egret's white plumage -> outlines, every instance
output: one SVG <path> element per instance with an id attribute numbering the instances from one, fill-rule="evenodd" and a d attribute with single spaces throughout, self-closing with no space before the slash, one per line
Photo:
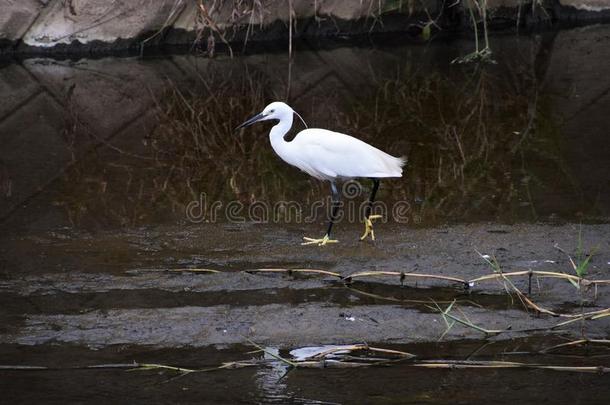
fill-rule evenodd
<path id="1" fill-rule="evenodd" d="M 321 246 L 338 241 L 330 239 L 330 234 L 338 206 L 339 197 L 335 181 L 341 179 L 362 177 L 373 178 L 374 184 L 365 215 L 365 232 L 362 236 L 361 241 L 369 235 L 375 240 L 372 220 L 380 218 L 380 215 L 372 215 L 372 206 L 379 184 L 379 178 L 402 177 L 402 167 L 405 163 L 405 159 L 392 156 L 352 136 L 323 129 L 306 129 L 298 133 L 292 141 L 286 141 L 284 137 L 292 127 L 295 111 L 284 102 L 272 102 L 261 113 L 243 123 L 238 128 L 250 125 L 258 121 L 275 120 L 279 121 L 270 131 L 270 139 L 273 149 L 283 160 L 316 178 L 330 181 L 333 198 L 333 207 L 327 232 L 322 239 L 305 238 L 305 244 L 317 244 Z"/>
<path id="2" fill-rule="evenodd" d="M 292 126 L 294 110 L 286 104 L 281 102 L 275 102 L 268 105 L 263 111 L 258 121 L 276 119 L 280 121 L 271 129 L 270 136 L 271 144 L 274 150 L 283 160 L 316 178 L 323 180 L 333 180 L 339 178 L 353 178 L 360 177 L 379 178 L 402 177 L 402 167 L 406 161 L 402 158 L 394 157 L 354 137 L 324 129 L 306 129 L 298 133 L 292 141 L 287 141 L 283 138 Z"/>

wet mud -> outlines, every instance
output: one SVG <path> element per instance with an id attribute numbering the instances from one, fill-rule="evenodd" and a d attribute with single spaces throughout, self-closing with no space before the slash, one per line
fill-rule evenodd
<path id="1" fill-rule="evenodd" d="M 0 351 L 3 364 L 52 367 L 51 371 L 3 370 L 3 391 L 16 402 L 128 397 L 132 400 L 150 400 L 159 394 L 170 400 L 191 402 L 203 394 L 209 403 L 253 402 L 282 403 L 342 403 L 358 401 L 457 403 L 484 402 L 506 389 L 504 403 L 511 403 L 513 398 L 596 400 L 608 389 L 606 376 L 555 375 L 552 371 L 501 370 L 475 371 L 413 370 L 406 364 L 376 370 L 289 371 L 281 362 L 246 370 L 230 370 L 177 377 L 176 373 L 81 368 L 105 364 L 152 363 L 207 369 L 226 362 L 258 357 L 249 341 L 288 357 L 290 349 L 325 344 L 367 343 L 416 353 L 419 359 L 463 359 L 519 361 L 568 366 L 601 365 L 609 355 L 604 347 L 576 348 L 548 354 L 536 354 L 547 348 L 582 337 L 581 322 L 553 328 L 567 319 L 538 313 L 507 292 L 505 284 L 496 280 L 478 283 L 466 290 L 462 284 L 443 280 L 402 280 L 398 277 L 365 277 L 352 280 L 316 273 L 252 272 L 257 269 L 311 269 L 335 272 L 344 277 L 363 270 L 426 273 L 470 279 L 494 272 L 479 254 L 495 256 L 503 271 L 533 270 L 571 273 L 570 255 L 576 257 L 579 234 L 582 246 L 596 248 L 586 275 L 590 279 L 607 278 L 610 256 L 609 225 L 506 225 L 480 224 L 409 230 L 397 224 L 378 224 L 376 242 L 358 242 L 360 226 L 345 224 L 336 228 L 341 243 L 323 248 L 299 245 L 303 232 L 313 233 L 322 225 L 300 226 L 209 224 L 95 233 L 65 230 L 1 238 L 4 270 L 0 285 L 1 320 Z M 609 287 L 589 288 L 582 297 L 567 280 L 533 277 L 530 298 L 544 308 L 568 315 L 610 307 Z M 447 308 L 455 300 L 456 315 L 486 329 L 504 331 L 494 337 L 473 328 L 455 324 L 450 330 L 436 307 Z M 610 334 L 610 324 L 607 318 L 585 322 L 585 332 L 588 339 L 606 339 Z M 544 387 L 559 380 L 579 388 L 548 391 Z M 513 278 L 514 286 L 527 293 L 528 277 Z M 352 385 L 343 392 L 335 391 L 329 383 Z M 441 387 L 456 391 L 451 402 Z M 18 388 L 31 384 L 38 388 L 33 392 Z M 161 236 L 169 243 L 154 247 Z M 382 375 L 383 389 L 373 382 Z M 135 385 L 142 392 L 131 393 Z"/>
<path id="2" fill-rule="evenodd" d="M 62 343 L 98 347 L 122 344 L 166 347 L 203 346 L 244 343 L 247 337 L 262 344 L 286 348 L 305 345 L 350 343 L 356 341 L 405 343 L 482 337 L 481 332 L 471 328 L 456 328 L 443 335 L 446 326 L 434 305 L 447 306 L 455 299 L 467 318 L 487 329 L 510 329 L 505 338 L 540 333 L 523 331 L 548 328 L 564 319 L 541 315 L 507 292 L 505 283 L 493 279 L 469 287 L 443 280 L 400 280 L 400 276 L 360 278 L 351 282 L 323 274 L 248 273 L 259 268 L 309 268 L 336 272 L 345 277 L 360 271 L 390 271 L 441 275 L 470 279 L 495 272 L 479 254 L 495 257 L 503 272 L 526 270 L 573 273 L 568 255 L 574 256 L 580 232 L 585 246 L 597 247 L 586 276 L 591 279 L 604 279 L 610 265 L 609 229 L 608 225 L 562 226 L 524 225 L 479 225 L 407 230 L 393 224 L 379 224 L 376 242 L 359 242 L 355 226 L 338 227 L 337 236 L 343 243 L 323 248 L 299 245 L 302 229 L 278 229 L 275 225 L 244 226 L 237 232 L 234 225 L 213 224 L 174 229 L 167 227 L 146 232 L 108 233 L 3 240 L 7 269 L 29 256 L 32 260 L 16 278 L 7 271 L 0 284 L 0 298 L 9 318 L 17 321 L 0 336 L 3 343 L 32 345 Z M 514 279 L 514 285 L 544 308 L 569 314 L 580 311 L 581 295 L 567 280 L 546 278 L 522 276 Z M 133 243 L 146 237 L 154 241 L 158 232 L 173 243 L 162 251 L 169 262 L 150 268 L 149 245 Z M 596 291 L 589 287 L 582 298 L 588 312 L 610 307 L 610 295 L 603 284 Z M 610 323 L 602 321 L 587 323 L 587 333 L 590 338 L 602 338 L 610 333 Z M 579 336 L 580 322 L 561 329 L 564 336 Z M 211 273 L 183 271 L 203 267 L 219 272 Z M 71 264 L 62 259 L 70 251 Z M 123 263 L 111 263 L 118 257 L 123 257 Z M 124 251 L 106 247 L 121 245 Z M 80 248 L 85 244 L 95 250 Z M 202 264 L 200 255 L 208 259 Z"/>

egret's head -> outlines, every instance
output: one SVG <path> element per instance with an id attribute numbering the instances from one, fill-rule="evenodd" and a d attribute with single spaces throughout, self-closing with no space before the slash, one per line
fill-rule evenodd
<path id="1" fill-rule="evenodd" d="M 277 119 L 279 120 L 286 116 L 291 116 L 294 112 L 292 108 L 286 104 L 282 102 L 273 102 L 266 106 L 262 112 L 263 118 L 260 120 L 266 120 Z"/>
<path id="2" fill-rule="evenodd" d="M 281 120 L 284 118 L 291 117 L 294 112 L 291 107 L 286 104 L 282 102 L 273 102 L 266 106 L 263 111 L 259 114 L 251 118 L 236 128 L 239 129 L 253 124 L 256 122 L 275 119 L 277 120 Z"/>

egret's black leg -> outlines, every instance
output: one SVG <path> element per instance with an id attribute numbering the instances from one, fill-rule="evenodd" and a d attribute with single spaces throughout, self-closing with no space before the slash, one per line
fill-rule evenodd
<path id="1" fill-rule="evenodd" d="M 363 240 L 370 234 L 372 240 L 376 240 L 375 239 L 372 222 L 373 219 L 381 218 L 381 215 L 372 215 L 372 210 L 375 197 L 379 187 L 380 181 L 378 178 L 372 178 L 373 183 L 373 187 L 365 210 L 365 231 L 360 239 Z"/>
<path id="2" fill-rule="evenodd" d="M 365 214 L 365 218 L 367 219 L 370 217 L 372 209 L 376 194 L 378 190 L 380 182 L 378 178 L 373 178 L 373 186 L 366 209 Z"/>
<path id="3" fill-rule="evenodd" d="M 331 232 L 338 210 L 340 206 L 340 195 L 337 189 L 336 183 L 333 181 L 331 184 L 331 214 L 329 223 L 326 235 L 330 237 Z"/>
<path id="4" fill-rule="evenodd" d="M 331 230 L 339 208 L 340 206 L 340 195 L 337 189 L 336 183 L 333 180 L 331 183 L 332 202 L 330 219 L 327 231 L 323 238 L 319 239 L 304 237 L 305 242 L 301 243 L 304 245 L 316 244 L 320 246 L 326 245 L 328 243 L 336 243 L 339 241 L 330 239 Z"/>

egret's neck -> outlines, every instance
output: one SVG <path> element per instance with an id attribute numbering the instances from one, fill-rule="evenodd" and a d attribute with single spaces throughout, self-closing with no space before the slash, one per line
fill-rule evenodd
<path id="1" fill-rule="evenodd" d="M 293 121 L 293 116 L 292 111 L 290 114 L 286 114 L 280 119 L 279 123 L 272 127 L 270 134 L 270 138 L 271 144 L 276 153 L 285 160 L 285 155 L 286 151 L 289 146 L 289 142 L 288 142 L 283 138 L 288 132 L 291 128 Z"/>

